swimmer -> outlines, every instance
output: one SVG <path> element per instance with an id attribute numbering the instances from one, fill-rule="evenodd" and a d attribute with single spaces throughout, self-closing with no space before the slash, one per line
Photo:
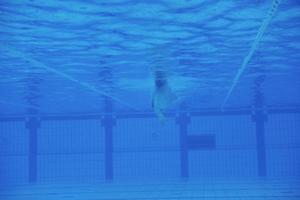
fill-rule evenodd
<path id="1" fill-rule="evenodd" d="M 154 86 L 154 90 L 152 98 L 152 109 L 153 107 L 155 113 L 158 117 L 159 121 L 163 124 L 165 123 L 166 118 L 164 112 L 164 110 L 174 102 L 178 99 L 177 98 L 176 96 L 172 91 L 170 86 L 168 83 L 167 74 L 166 76 L 166 71 L 160 70 L 156 70 L 154 73 L 154 79 L 155 81 Z"/>

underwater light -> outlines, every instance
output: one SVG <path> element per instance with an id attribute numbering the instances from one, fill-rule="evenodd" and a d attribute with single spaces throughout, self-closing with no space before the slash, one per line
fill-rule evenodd
<path id="1" fill-rule="evenodd" d="M 276 11 L 281 0 L 273 0 L 272 5 L 267 15 L 264 19 L 259 29 L 258 30 L 257 34 L 246 57 L 245 57 L 241 66 L 238 70 L 238 71 L 233 80 L 229 90 L 225 98 L 221 107 L 221 110 L 224 110 L 224 108 L 233 91 L 237 84 L 239 80 L 247 65 L 251 59 L 253 55 L 258 47 L 259 43 L 261 40 L 265 31 L 269 24 Z"/>
<path id="2" fill-rule="evenodd" d="M 105 96 L 119 103 L 124 106 L 125 106 L 134 110 L 139 110 L 139 109 L 133 106 L 122 101 L 122 100 L 111 95 L 98 89 L 94 86 L 90 84 L 79 80 L 61 71 L 54 68 L 50 67 L 43 63 L 34 59 L 30 58 L 30 56 L 28 55 L 26 55 L 22 52 L 11 49 L 7 50 L 12 53 L 13 53 L 13 56 L 17 56 L 25 60 L 30 63 L 34 66 L 44 69 L 61 77 L 65 79 L 73 82 L 87 89 L 103 96 Z"/>

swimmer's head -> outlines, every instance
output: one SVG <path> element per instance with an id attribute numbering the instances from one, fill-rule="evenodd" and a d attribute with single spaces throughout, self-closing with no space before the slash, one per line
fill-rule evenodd
<path id="1" fill-rule="evenodd" d="M 160 88 L 166 85 L 167 81 L 167 79 L 166 75 L 164 71 L 158 71 L 160 70 L 156 71 L 155 72 L 155 86 L 158 88 Z"/>
<path id="2" fill-rule="evenodd" d="M 156 81 L 155 79 L 155 86 L 158 88 L 160 88 L 166 85 L 166 80 L 161 79 L 157 79 Z"/>

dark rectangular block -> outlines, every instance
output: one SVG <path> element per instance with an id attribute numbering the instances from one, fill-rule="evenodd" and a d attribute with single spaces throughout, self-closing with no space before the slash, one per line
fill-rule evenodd
<path id="1" fill-rule="evenodd" d="M 215 135 L 209 134 L 205 134 L 201 135 L 189 135 L 188 138 L 188 149 L 191 150 L 214 150 L 216 146 L 215 137 Z"/>

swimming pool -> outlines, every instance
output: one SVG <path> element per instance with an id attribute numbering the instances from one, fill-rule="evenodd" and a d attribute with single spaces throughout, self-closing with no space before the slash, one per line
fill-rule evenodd
<path id="1" fill-rule="evenodd" d="M 0 6 L 0 199 L 299 199 L 300 156 L 300 67 L 300 4 L 293 0 L 173 0 L 138 1 L 134 0 L 51 0 L 42 2 L 34 0 L 2 0 Z"/>

